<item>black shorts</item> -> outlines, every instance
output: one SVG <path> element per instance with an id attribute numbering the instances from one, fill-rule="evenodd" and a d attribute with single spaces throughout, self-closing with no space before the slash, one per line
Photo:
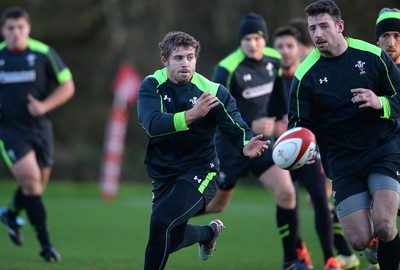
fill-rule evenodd
<path id="1" fill-rule="evenodd" d="M 153 206 L 157 205 L 157 202 L 166 195 L 177 181 L 185 181 L 189 183 L 202 194 L 205 200 L 205 206 L 212 200 L 216 193 L 218 187 L 217 184 L 220 181 L 218 173 L 214 171 L 198 170 L 200 171 L 191 171 L 184 173 L 180 175 L 174 179 L 170 179 L 170 181 L 161 181 L 153 180 Z"/>
<path id="2" fill-rule="evenodd" d="M 375 190 L 380 189 L 388 189 L 400 192 L 399 184 L 400 182 L 400 154 L 393 154 L 382 157 L 370 164 L 370 166 L 361 170 L 355 170 L 353 173 L 335 177 L 332 180 L 332 187 L 334 199 L 334 203 L 339 217 L 340 217 L 360 209 L 370 207 L 369 203 L 370 199 L 370 193 Z M 356 204 L 354 203 L 362 205 L 357 208 Z"/>
<path id="3" fill-rule="evenodd" d="M 220 139 L 221 140 L 217 140 L 217 149 L 218 157 L 220 161 L 220 169 L 221 171 L 220 176 L 219 188 L 223 190 L 230 190 L 235 186 L 238 179 L 243 178 L 248 176 L 250 172 L 254 174 L 257 178 L 258 177 L 275 164 L 274 163 L 272 157 L 272 143 L 269 147 L 260 157 L 254 159 L 250 159 L 241 155 L 233 145 L 228 141 Z"/>
<path id="4" fill-rule="evenodd" d="M 7 166 L 11 168 L 13 164 L 26 155 L 29 151 L 34 150 L 40 168 L 49 167 L 53 166 L 54 142 L 54 138 L 51 124 L 50 124 L 31 132 L 22 132 L 13 128 L 0 126 L 0 152 L 4 161 L 6 162 Z"/>

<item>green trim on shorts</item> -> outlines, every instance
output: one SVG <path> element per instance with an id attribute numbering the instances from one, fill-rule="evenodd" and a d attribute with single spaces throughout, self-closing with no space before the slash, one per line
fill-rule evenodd
<path id="1" fill-rule="evenodd" d="M 13 163 L 8 154 L 5 148 L 4 143 L 1 139 L 0 141 L 0 152 L 7 166 L 10 168 L 13 166 Z"/>
<path id="2" fill-rule="evenodd" d="M 211 180 L 215 177 L 217 173 L 215 172 L 210 172 L 212 173 L 208 173 L 205 179 L 201 184 L 198 189 L 198 190 L 202 195 L 205 189 L 208 185 Z"/>

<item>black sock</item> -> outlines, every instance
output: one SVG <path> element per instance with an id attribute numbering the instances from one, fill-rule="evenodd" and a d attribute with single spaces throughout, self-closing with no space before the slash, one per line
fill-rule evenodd
<path id="1" fill-rule="evenodd" d="M 334 242 L 334 246 L 336 249 L 338 254 L 345 256 L 351 256 L 352 252 L 345 238 L 344 237 L 341 225 L 339 222 L 336 212 L 333 208 L 331 211 L 333 218 L 333 230 Z"/>
<path id="2" fill-rule="evenodd" d="M 277 210 L 276 215 L 279 234 L 282 240 L 284 252 L 284 262 L 290 262 L 294 261 L 298 259 L 295 247 L 296 247 L 297 231 L 297 226 L 295 210 L 293 209 L 284 209 L 278 206 L 277 205 Z"/>
<path id="3" fill-rule="evenodd" d="M 42 201 L 41 196 L 29 196 L 25 195 L 25 205 L 28 218 L 30 222 L 35 229 L 37 233 L 37 237 L 42 247 L 43 248 L 47 248 L 51 246 L 47 229 L 46 222 L 46 212 Z"/>
<path id="4" fill-rule="evenodd" d="M 381 270 L 395 270 L 399 269 L 400 257 L 400 238 L 398 234 L 394 239 L 389 242 L 385 242 L 379 239 L 378 250 L 378 262 Z"/>
<path id="5" fill-rule="evenodd" d="M 14 195 L 13 199 L 8 206 L 8 212 L 11 217 L 15 218 L 20 212 L 24 207 L 24 195 L 22 191 L 22 188 L 19 186 L 15 192 Z"/>

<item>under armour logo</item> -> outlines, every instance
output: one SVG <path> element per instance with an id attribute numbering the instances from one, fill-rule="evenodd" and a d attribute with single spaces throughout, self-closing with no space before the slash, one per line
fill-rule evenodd
<path id="1" fill-rule="evenodd" d="M 210 168 L 214 168 L 215 167 L 214 163 L 210 163 Z"/>
<path id="2" fill-rule="evenodd" d="M 169 97 L 166 95 L 165 94 L 163 99 L 169 102 L 171 102 L 171 97 Z"/>
<path id="3" fill-rule="evenodd" d="M 323 77 L 325 78 L 320 78 L 319 81 L 320 84 L 327 83 L 328 81 L 327 77 Z"/>
<path id="4" fill-rule="evenodd" d="M 251 81 L 252 79 L 252 78 L 251 74 L 245 74 L 243 75 L 243 79 L 246 83 L 246 81 Z"/>
<path id="5" fill-rule="evenodd" d="M 199 183 L 201 183 L 202 179 L 198 178 L 198 176 L 195 176 L 193 179 L 197 181 Z"/>
<path id="6" fill-rule="evenodd" d="M 400 176 L 400 172 L 398 171 L 396 171 L 396 175 L 399 176 Z"/>

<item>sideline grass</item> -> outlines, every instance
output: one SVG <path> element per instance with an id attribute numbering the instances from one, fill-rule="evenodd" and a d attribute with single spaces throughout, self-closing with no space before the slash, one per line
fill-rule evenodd
<path id="1" fill-rule="evenodd" d="M 66 270 L 108 270 L 143 269 L 144 250 L 147 242 L 151 201 L 151 185 L 135 184 L 122 184 L 117 198 L 112 201 L 105 201 L 100 198 L 97 183 L 53 182 L 49 185 L 44 198 L 48 214 L 48 222 L 53 244 L 63 256 L 63 261 L 58 264 L 47 264 L 38 256 L 39 247 L 30 224 L 24 227 L 25 243 L 23 247 L 14 246 L 8 238 L 4 227 L 0 227 L 0 270 L 45 270 L 49 269 Z M 260 187 L 250 187 L 238 186 L 231 203 L 224 213 L 206 215 L 193 218 L 189 223 L 198 224 L 208 224 L 211 219 L 220 218 L 226 224 L 226 229 L 218 242 L 218 249 L 214 257 L 204 262 L 197 258 L 197 245 L 179 251 L 170 256 L 166 269 L 173 270 L 202 269 L 245 269 L 249 270 L 270 269 L 281 269 L 282 251 L 275 224 L 275 207 L 272 197 Z M 319 269 L 323 268 L 322 256 L 314 228 L 312 211 L 306 204 L 302 192 L 302 229 L 303 237 L 312 253 L 315 266 Z M 15 182 L 0 180 L 0 205 L 7 204 L 16 186 Z M 367 265 L 364 258 L 361 258 L 363 266 Z"/>

